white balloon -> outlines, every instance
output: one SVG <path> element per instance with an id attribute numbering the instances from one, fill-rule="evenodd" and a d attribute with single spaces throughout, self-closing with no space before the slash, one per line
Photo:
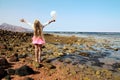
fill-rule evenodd
<path id="1" fill-rule="evenodd" d="M 56 20 L 56 11 L 51 11 L 51 13 L 50 14 L 53 20 Z"/>

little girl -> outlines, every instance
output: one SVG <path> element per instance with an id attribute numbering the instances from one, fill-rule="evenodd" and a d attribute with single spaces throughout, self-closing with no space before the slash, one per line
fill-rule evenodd
<path id="1" fill-rule="evenodd" d="M 25 23 L 33 27 L 34 31 L 34 36 L 32 38 L 32 43 L 34 44 L 35 48 L 35 58 L 36 60 L 34 61 L 41 62 L 41 57 L 42 49 L 42 45 L 45 44 L 45 41 L 43 33 L 43 28 L 52 22 L 55 22 L 55 20 L 51 20 L 42 25 L 39 20 L 36 19 L 33 24 L 30 23 L 23 19 L 20 20 L 20 21 Z"/>

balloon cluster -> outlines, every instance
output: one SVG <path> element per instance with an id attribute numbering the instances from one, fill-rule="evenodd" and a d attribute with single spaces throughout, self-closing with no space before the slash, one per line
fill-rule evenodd
<path id="1" fill-rule="evenodd" d="M 52 20 L 56 20 L 56 11 L 51 11 L 50 15 L 52 18 Z"/>

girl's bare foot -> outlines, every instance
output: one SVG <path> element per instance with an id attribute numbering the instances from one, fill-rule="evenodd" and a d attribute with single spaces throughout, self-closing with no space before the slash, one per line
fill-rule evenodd
<path id="1" fill-rule="evenodd" d="M 35 62 L 38 62 L 36 59 Z"/>
<path id="2" fill-rule="evenodd" d="M 35 59 L 36 62 L 38 62 L 38 59 Z"/>
<path id="3" fill-rule="evenodd" d="M 38 62 L 41 63 L 41 59 L 39 59 Z"/>

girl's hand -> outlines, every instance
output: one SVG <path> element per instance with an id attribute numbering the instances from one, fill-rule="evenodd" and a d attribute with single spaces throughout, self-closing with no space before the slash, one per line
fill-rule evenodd
<path id="1" fill-rule="evenodd" d="M 19 20 L 22 22 L 27 22 L 23 19 Z"/>
<path id="2" fill-rule="evenodd" d="M 55 20 L 52 20 L 52 22 L 55 22 Z"/>
<path id="3" fill-rule="evenodd" d="M 50 20 L 49 23 L 54 22 L 56 21 L 54 20 Z"/>

